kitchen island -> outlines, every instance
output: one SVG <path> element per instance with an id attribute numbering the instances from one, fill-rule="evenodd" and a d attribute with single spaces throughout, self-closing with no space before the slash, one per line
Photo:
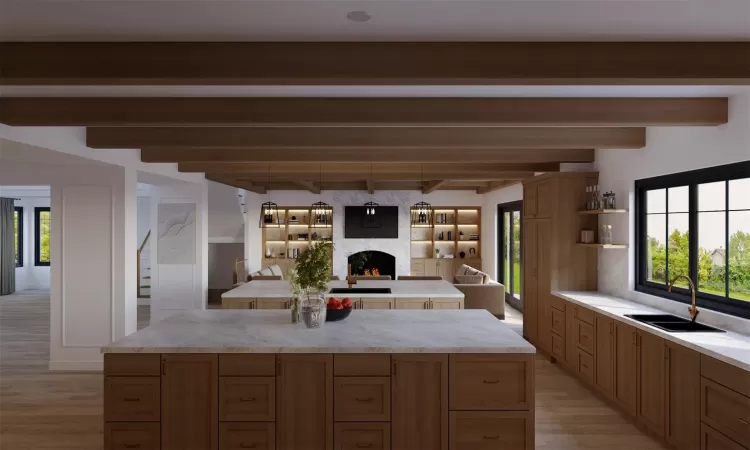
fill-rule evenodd
<path id="1" fill-rule="evenodd" d="M 482 310 L 388 311 L 354 311 L 348 319 L 311 330 L 290 322 L 289 311 L 208 310 L 178 314 L 105 347 L 105 449 L 275 449 L 293 450 L 370 449 L 425 449 L 500 448 L 510 450 L 534 449 L 534 347 L 489 313 Z"/>

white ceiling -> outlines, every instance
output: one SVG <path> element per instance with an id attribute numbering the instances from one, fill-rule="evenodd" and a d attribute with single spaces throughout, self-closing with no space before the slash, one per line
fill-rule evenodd
<path id="1" fill-rule="evenodd" d="M 0 40 L 13 41 L 39 40 L 50 41 L 119 41 L 176 40 L 184 41 L 259 40 L 582 40 L 750 40 L 750 0 L 443 0 L 376 0 L 353 1 L 347 0 L 263 1 L 241 0 L 228 1 L 138 0 L 0 0 Z M 346 13 L 362 9 L 373 17 L 368 23 L 356 23 L 346 20 Z"/>

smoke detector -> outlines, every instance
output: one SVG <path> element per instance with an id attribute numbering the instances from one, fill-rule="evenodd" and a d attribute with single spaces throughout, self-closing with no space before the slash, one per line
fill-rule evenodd
<path id="1" fill-rule="evenodd" d="M 372 16 L 365 11 L 350 11 L 346 16 L 348 20 L 358 23 L 363 23 L 368 21 L 372 19 Z"/>

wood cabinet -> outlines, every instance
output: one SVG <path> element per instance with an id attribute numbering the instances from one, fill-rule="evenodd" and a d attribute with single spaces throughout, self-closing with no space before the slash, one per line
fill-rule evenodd
<path id="1" fill-rule="evenodd" d="M 701 436 L 700 439 L 700 450 L 747 450 L 747 449 L 709 426 L 705 424 L 701 424 L 700 431 Z"/>
<path id="2" fill-rule="evenodd" d="M 524 185 L 524 218 L 548 218 L 552 216 L 554 205 L 554 200 L 555 194 L 553 191 L 553 181 L 549 179 Z"/>
<path id="3" fill-rule="evenodd" d="M 550 254 L 551 224 L 549 219 L 537 220 L 537 253 L 536 258 L 537 264 L 536 285 L 538 316 L 538 328 L 537 333 L 538 345 L 548 353 L 551 353 L 552 343 L 552 310 L 549 305 L 548 299 L 551 294 L 550 275 L 551 277 Z"/>
<path id="4" fill-rule="evenodd" d="M 682 450 L 699 450 L 700 446 L 700 356 L 697 352 L 671 342 L 665 341 L 665 348 L 667 360 L 665 377 L 666 399 L 666 411 L 665 438 L 669 444 Z"/>
<path id="5" fill-rule="evenodd" d="M 463 309 L 463 300 L 459 298 L 445 298 L 443 299 L 435 298 L 430 300 L 429 309 Z"/>
<path id="6" fill-rule="evenodd" d="M 534 367 L 533 358 L 510 355 L 450 355 L 450 410 L 533 410 L 534 395 L 533 388 Z"/>
<path id="7" fill-rule="evenodd" d="M 209 450 L 217 450 L 218 439 L 218 354 L 164 354 L 162 357 L 163 371 L 161 379 L 161 436 L 163 448 L 173 450 L 191 450 L 198 447 Z"/>
<path id="8" fill-rule="evenodd" d="M 282 450 L 294 450 L 302 448 L 312 450 L 331 450 L 333 446 L 333 355 L 307 355 L 283 354 L 278 356 L 277 385 L 277 449 Z"/>
<path id="9" fill-rule="evenodd" d="M 390 450 L 391 446 L 391 432 L 389 423 L 335 423 L 335 450 Z"/>
<path id="10" fill-rule="evenodd" d="M 400 298 L 395 299 L 395 309 L 419 309 L 417 310 L 429 309 L 429 299 L 421 298 L 416 299 Z"/>
<path id="11" fill-rule="evenodd" d="M 394 309 L 395 299 L 373 298 L 362 298 L 356 302 L 355 309 L 375 309 L 379 310 L 386 309 Z"/>
<path id="12" fill-rule="evenodd" d="M 245 450 L 249 449 L 258 450 L 275 450 L 276 446 L 275 429 L 275 424 L 272 422 L 251 422 L 247 423 L 239 422 L 221 423 L 219 435 L 219 450 Z"/>
<path id="13" fill-rule="evenodd" d="M 263 421 L 271 422 L 275 421 L 275 378 L 271 377 L 221 377 L 219 385 L 219 420 L 223 422 L 240 422 Z"/>
<path id="14" fill-rule="evenodd" d="M 637 415 L 639 422 L 662 438 L 665 430 L 665 381 L 666 363 L 664 340 L 656 335 L 639 330 L 638 335 L 638 390 Z"/>
<path id="15" fill-rule="evenodd" d="M 615 346 L 614 327 L 615 327 L 614 320 L 598 313 L 595 317 L 595 362 L 594 385 L 602 394 L 611 399 L 614 395 Z"/>
<path id="16" fill-rule="evenodd" d="M 255 302 L 255 309 L 289 309 L 291 306 L 291 299 L 277 298 L 257 298 Z"/>
<path id="17" fill-rule="evenodd" d="M 161 435 L 158 423 L 137 422 L 133 423 L 126 422 L 122 423 L 106 423 L 104 429 L 104 449 L 109 450 L 129 450 L 133 449 L 144 450 L 161 450 Z"/>
<path id="18" fill-rule="evenodd" d="M 397 450 L 430 449 L 447 450 L 448 444 L 448 355 L 397 355 L 393 354 L 392 359 L 393 364 L 392 381 L 392 449 Z"/>
<path id="19" fill-rule="evenodd" d="M 336 377 L 334 382 L 335 418 L 336 422 L 390 422 L 391 406 L 391 382 L 390 377 Z"/>
<path id="20" fill-rule="evenodd" d="M 416 309 L 420 310 L 427 309 L 463 309 L 464 305 L 464 300 L 457 298 L 438 298 L 432 299 L 418 298 L 414 299 L 404 298 L 397 298 L 395 301 L 395 309 Z"/>
<path id="21" fill-rule="evenodd" d="M 450 450 L 534 450 L 533 424 L 534 418 L 532 413 L 525 411 L 462 411 L 450 413 Z"/>
<path id="22" fill-rule="evenodd" d="M 523 272 L 522 282 L 523 288 L 522 296 L 523 304 L 523 336 L 532 343 L 538 342 L 538 318 L 539 314 L 538 293 L 537 287 L 538 281 L 538 264 L 537 249 L 538 237 L 537 233 L 538 225 L 538 221 L 532 220 L 527 220 L 523 222 Z"/>
<path id="23" fill-rule="evenodd" d="M 636 329 L 619 321 L 615 323 L 615 344 L 614 399 L 620 406 L 632 416 L 636 417 L 636 412 L 638 396 L 638 358 L 637 335 Z"/>

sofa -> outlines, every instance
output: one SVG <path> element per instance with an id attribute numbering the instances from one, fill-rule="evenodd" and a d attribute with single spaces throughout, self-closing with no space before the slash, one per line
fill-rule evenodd
<path id="1" fill-rule="evenodd" d="M 485 309 L 501 320 L 505 318 L 505 289 L 504 285 L 491 279 L 489 275 L 464 264 L 459 267 L 453 281 L 455 287 L 464 294 L 464 309 Z"/>

